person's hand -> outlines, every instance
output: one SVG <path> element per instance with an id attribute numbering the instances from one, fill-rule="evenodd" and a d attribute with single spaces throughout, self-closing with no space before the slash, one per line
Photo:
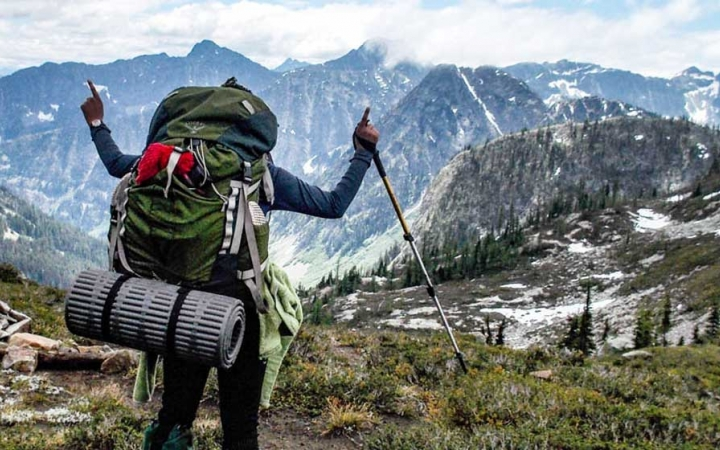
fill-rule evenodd
<path id="1" fill-rule="evenodd" d="M 353 134 L 353 145 L 355 149 L 362 148 L 371 152 L 376 153 L 376 145 L 379 140 L 380 135 L 378 130 L 370 123 L 369 119 L 370 107 L 367 107 L 365 110 L 361 120 L 357 125 Z"/>
<path id="2" fill-rule="evenodd" d="M 103 103 L 92 81 L 88 79 L 87 83 L 93 96 L 86 98 L 81 107 L 84 117 L 89 126 L 96 126 L 104 119 L 104 108 Z"/>

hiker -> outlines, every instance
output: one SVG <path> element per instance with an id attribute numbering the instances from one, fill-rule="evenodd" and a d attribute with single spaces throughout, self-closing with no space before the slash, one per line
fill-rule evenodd
<path id="1" fill-rule="evenodd" d="M 258 449 L 258 411 L 266 362 L 259 358 L 260 319 L 253 299 L 241 297 L 246 313 L 245 331 L 241 350 L 236 362 L 229 370 L 217 369 L 218 375 L 221 421 L 224 434 L 223 449 Z M 369 123 L 369 106 L 365 111 L 352 136 L 352 141 L 355 152 L 345 173 L 332 191 L 326 191 L 303 181 L 269 161 L 268 168 L 274 187 L 274 202 L 260 200 L 259 205 L 265 215 L 272 210 L 284 210 L 325 218 L 340 218 L 352 201 L 373 158 L 380 133 Z M 164 390 L 158 420 L 146 430 L 144 449 L 190 448 L 192 437 L 190 430 L 200 402 L 210 367 L 179 360 L 167 355 L 164 359 Z M 110 129 L 104 122 L 103 102 L 91 80 L 87 80 L 92 96 L 86 99 L 81 108 L 100 158 L 110 175 L 120 178 L 131 172 L 142 155 L 124 155 L 113 140 Z M 224 291 L 216 293 L 238 297 L 240 290 L 236 287 L 231 293 Z M 174 437 L 181 443 L 174 446 L 168 442 Z"/>

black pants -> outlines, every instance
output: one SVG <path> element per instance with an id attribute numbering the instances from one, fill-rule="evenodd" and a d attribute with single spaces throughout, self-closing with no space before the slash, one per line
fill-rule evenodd
<path id="1" fill-rule="evenodd" d="M 218 369 L 218 376 L 221 420 L 224 435 L 223 450 L 257 449 L 257 439 L 258 413 L 262 385 L 266 364 L 259 357 L 259 318 L 254 306 L 245 303 L 246 319 L 244 338 L 236 363 L 228 370 Z M 208 366 L 195 364 L 167 356 L 164 360 L 164 389 L 159 417 L 160 429 L 169 430 L 176 425 L 189 427 L 194 421 L 210 369 Z"/>

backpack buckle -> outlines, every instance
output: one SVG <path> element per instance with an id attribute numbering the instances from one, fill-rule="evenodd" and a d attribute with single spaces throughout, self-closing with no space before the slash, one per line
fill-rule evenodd
<path id="1" fill-rule="evenodd" d="M 244 160 L 243 164 L 244 168 L 243 169 L 243 182 L 248 185 L 252 183 L 252 168 L 250 163 Z"/>

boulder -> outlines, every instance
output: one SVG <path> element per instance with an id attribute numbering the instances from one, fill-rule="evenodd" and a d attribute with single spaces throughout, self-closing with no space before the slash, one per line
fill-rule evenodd
<path id="1" fill-rule="evenodd" d="M 15 333 L 22 332 L 29 330 L 31 319 L 26 315 L 13 310 L 10 307 L 7 303 L 0 301 L 0 339 L 4 339 Z"/>
<path id="2" fill-rule="evenodd" d="M 60 346 L 62 342 L 37 335 L 28 333 L 16 333 L 10 337 L 8 343 L 12 346 L 25 346 L 46 351 L 50 351 L 57 350 Z"/>
<path id="3" fill-rule="evenodd" d="M 549 380 L 552 378 L 553 374 L 552 370 L 543 370 L 539 371 L 531 372 L 530 375 L 536 378 L 547 380 Z"/>
<path id="4" fill-rule="evenodd" d="M 38 361 L 38 352 L 30 347 L 15 346 L 11 345 L 7 349 L 2 361 L 2 366 L 3 370 L 11 369 L 20 372 L 29 373 L 33 373 L 37 367 Z"/>
<path id="5" fill-rule="evenodd" d="M 77 350 L 78 353 L 83 354 L 101 354 L 108 353 L 108 349 L 104 346 L 77 346 L 76 350 Z"/>
<path id="6" fill-rule="evenodd" d="M 126 372 L 138 364 L 138 356 L 137 352 L 129 350 L 120 350 L 110 353 L 109 355 L 103 362 L 100 369 L 102 373 L 111 374 Z"/>
<path id="7" fill-rule="evenodd" d="M 647 351 L 643 350 L 635 350 L 633 351 L 627 352 L 623 354 L 622 355 L 623 358 L 630 359 L 636 359 L 641 358 L 643 359 L 652 358 L 653 354 Z"/>

